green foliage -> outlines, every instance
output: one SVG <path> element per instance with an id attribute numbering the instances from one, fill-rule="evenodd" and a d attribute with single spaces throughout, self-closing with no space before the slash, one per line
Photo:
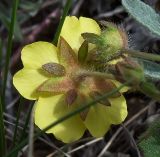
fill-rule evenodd
<path id="1" fill-rule="evenodd" d="M 150 126 L 143 136 L 140 139 L 139 147 L 141 148 L 143 152 L 145 157 L 160 157 L 160 119 L 159 119 L 155 121 L 154 121 Z"/>
<path id="2" fill-rule="evenodd" d="M 63 10 L 63 14 L 60 21 L 57 29 L 54 37 L 53 42 L 56 46 L 57 45 L 60 33 L 65 19 L 68 14 L 70 8 L 72 4 L 72 0 L 67 0 L 67 1 Z"/>
<path id="3" fill-rule="evenodd" d="M 136 58 L 135 60 L 138 61 L 138 62 L 143 68 L 145 76 L 148 80 L 157 81 L 160 79 L 160 65 L 154 62 L 143 59 Z"/>
<path id="4" fill-rule="evenodd" d="M 4 3 L 0 3 L 0 11 L 1 9 L 0 16 L 0 20 L 6 29 L 9 31 L 10 24 L 10 20 L 11 12 L 10 14 L 11 10 L 10 9 L 6 9 L 8 8 L 2 4 Z M 15 38 L 18 42 L 19 41 L 23 39 L 22 34 L 19 23 L 16 19 L 15 23 L 15 27 L 14 32 Z"/>
<path id="5" fill-rule="evenodd" d="M 28 1 L 24 0 L 21 0 L 20 3 L 18 12 L 17 19 L 15 22 L 14 35 L 15 40 L 18 41 L 22 41 L 23 39 L 23 37 L 21 29 L 21 24 L 22 24 L 28 20 L 31 17 L 37 14 L 37 13 L 41 7 L 42 3 L 42 0 L 32 0 Z M 0 21 L 3 25 L 3 27 L 7 29 L 9 31 L 11 15 L 12 6 L 13 7 L 11 2 L 9 1 L 11 0 L 6 0 L 4 4 L 2 0 L 0 3 Z"/>
<path id="6" fill-rule="evenodd" d="M 139 0 L 122 0 L 122 3 L 123 5 L 132 16 L 139 22 L 146 27 L 152 32 L 160 36 L 160 16 L 149 6 L 143 2 Z"/>

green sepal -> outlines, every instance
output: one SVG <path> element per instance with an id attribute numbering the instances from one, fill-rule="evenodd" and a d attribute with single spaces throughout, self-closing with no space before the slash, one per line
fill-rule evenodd
<path id="1" fill-rule="evenodd" d="M 82 33 L 81 35 L 83 38 L 85 40 L 89 43 L 95 44 L 97 46 L 101 44 L 102 42 L 102 40 L 100 36 L 96 34 L 92 33 Z"/>
<path id="2" fill-rule="evenodd" d="M 76 100 L 78 95 L 76 89 L 72 89 L 68 91 L 67 91 L 65 95 L 66 95 L 66 99 L 65 100 L 67 104 L 68 107 L 73 104 Z"/>
<path id="3" fill-rule="evenodd" d="M 80 47 L 78 51 L 78 61 L 83 64 L 86 60 L 88 53 L 88 42 L 85 40 Z"/>
<path id="4" fill-rule="evenodd" d="M 68 77 L 53 77 L 55 78 L 51 78 L 45 81 L 37 88 L 37 92 L 47 92 L 55 94 L 60 94 L 65 93 L 70 90 L 74 88 L 75 88 L 72 80 L 67 78 Z"/>
<path id="5" fill-rule="evenodd" d="M 53 75 L 58 76 L 64 76 L 66 72 L 65 71 L 65 67 L 57 63 L 50 62 L 48 63 L 47 63 L 43 65 L 42 64 L 42 69 L 46 72 Z"/>
<path id="6" fill-rule="evenodd" d="M 72 67 L 76 66 L 78 62 L 77 62 L 78 60 L 76 55 L 74 51 L 71 47 L 63 37 L 60 37 L 59 47 L 60 51 L 59 52 L 59 57 L 58 55 L 60 63 L 61 64 L 65 67 Z"/>

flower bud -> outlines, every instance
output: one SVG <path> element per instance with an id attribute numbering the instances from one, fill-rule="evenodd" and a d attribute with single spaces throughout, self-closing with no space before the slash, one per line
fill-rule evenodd
<path id="1" fill-rule="evenodd" d="M 117 63 L 115 66 L 117 73 L 118 74 L 115 74 L 118 80 L 122 82 L 124 82 L 130 79 L 133 79 L 132 83 L 130 84 L 134 85 L 138 85 L 143 81 L 145 80 L 144 72 L 142 67 L 135 61 L 134 61 L 129 58 L 124 58 L 126 59 L 122 61 Z"/>
<path id="2" fill-rule="evenodd" d="M 120 57 L 121 53 L 121 51 L 119 50 L 126 48 L 128 45 L 128 39 L 126 34 L 122 29 L 111 23 L 107 22 L 105 22 L 106 29 L 105 27 L 104 31 L 103 29 L 100 35 L 98 35 L 91 33 L 83 33 L 82 36 L 88 43 L 91 43 L 95 45 L 95 49 L 94 49 L 89 52 L 89 55 L 88 60 L 91 62 L 98 62 L 98 64 L 102 62 L 107 62 L 116 58 Z"/>
<path id="3" fill-rule="evenodd" d="M 104 44 L 103 47 L 107 48 L 106 52 L 114 54 L 115 53 L 116 53 L 123 48 L 128 46 L 128 39 L 126 34 L 123 30 L 119 28 L 115 25 L 112 23 L 106 22 L 107 29 L 106 27 L 106 29 L 102 31 L 101 36 L 103 42 L 102 43 Z"/>

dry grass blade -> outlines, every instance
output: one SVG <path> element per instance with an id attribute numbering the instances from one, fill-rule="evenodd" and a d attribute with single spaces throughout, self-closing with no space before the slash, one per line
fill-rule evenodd
<path id="1" fill-rule="evenodd" d="M 133 137 L 130 133 L 128 129 L 122 124 L 121 125 L 123 129 L 126 133 L 133 144 L 135 149 L 136 149 L 137 155 L 139 157 L 141 157 L 141 155 L 136 143 Z"/>
<path id="2" fill-rule="evenodd" d="M 29 136 L 29 146 L 28 157 L 33 157 L 33 151 L 34 139 L 33 141 L 34 133 L 34 120 L 33 122 L 34 116 L 34 108 L 33 108 L 30 118 L 30 123 Z"/>

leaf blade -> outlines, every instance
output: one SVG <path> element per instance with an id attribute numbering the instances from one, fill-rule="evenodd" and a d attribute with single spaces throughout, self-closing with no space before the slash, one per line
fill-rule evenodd
<path id="1" fill-rule="evenodd" d="M 148 28 L 151 32 L 155 33 L 155 34 L 160 36 L 160 16 L 156 13 L 154 9 L 153 9 L 148 5 L 139 0 L 122 0 L 122 4 L 126 9 L 133 17 L 134 18 L 143 25 Z"/>

